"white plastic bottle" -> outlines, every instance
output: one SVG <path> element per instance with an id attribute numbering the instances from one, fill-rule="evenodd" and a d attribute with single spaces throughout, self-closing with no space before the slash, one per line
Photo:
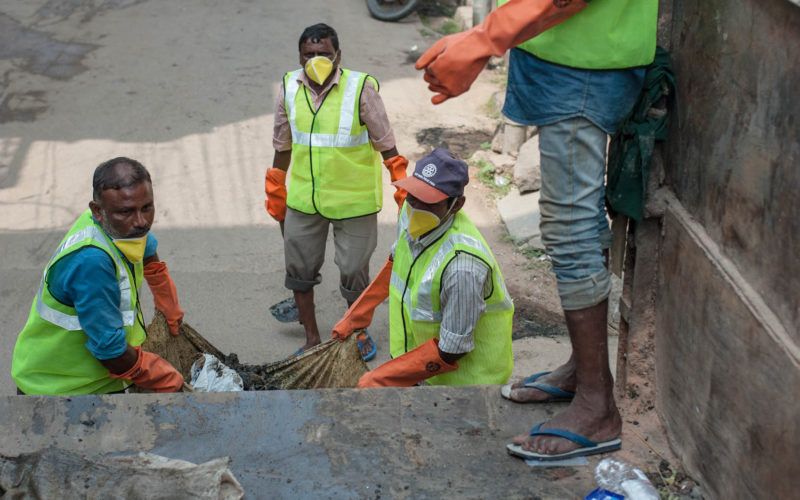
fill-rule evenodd
<path id="1" fill-rule="evenodd" d="M 598 485 L 602 488 L 612 492 L 624 495 L 626 499 L 633 500 L 659 500 L 660 497 L 657 491 L 650 482 L 642 471 L 622 461 L 611 458 L 606 458 L 599 462 L 595 470 L 595 478 Z"/>

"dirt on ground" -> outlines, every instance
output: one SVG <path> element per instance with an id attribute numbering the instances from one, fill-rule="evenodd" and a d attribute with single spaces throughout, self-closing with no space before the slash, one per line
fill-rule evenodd
<path id="1" fill-rule="evenodd" d="M 434 127 L 421 129 L 415 135 L 417 141 L 419 145 L 432 149 L 437 148 L 446 148 L 458 158 L 467 159 L 484 144 L 492 140 L 492 132 L 487 130 L 476 129 L 465 126 L 457 127 Z"/>

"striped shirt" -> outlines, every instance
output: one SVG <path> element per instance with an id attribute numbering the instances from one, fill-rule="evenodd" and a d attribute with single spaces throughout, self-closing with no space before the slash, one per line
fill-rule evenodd
<path id="1" fill-rule="evenodd" d="M 467 253 L 459 253 L 450 262 L 442 273 L 440 301 L 442 312 L 439 337 L 439 348 L 444 352 L 455 354 L 468 353 L 474 349 L 473 333 L 476 325 L 485 308 L 485 298 L 490 294 L 492 285 L 489 267 L 481 260 Z M 423 250 L 448 230 L 452 224 L 454 218 L 450 217 L 446 222 L 419 240 L 412 240 L 407 236 L 412 257 L 416 258 Z"/>

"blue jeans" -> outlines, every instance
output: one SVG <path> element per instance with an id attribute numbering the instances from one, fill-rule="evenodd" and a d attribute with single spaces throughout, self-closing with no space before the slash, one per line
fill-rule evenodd
<path id="1" fill-rule="evenodd" d="M 613 134 L 622 120 L 630 111 L 636 102 L 643 85 L 645 74 L 645 68 L 633 68 L 613 70 L 585 70 L 563 66 L 542 60 L 516 47 L 510 53 L 507 88 L 503 114 L 516 122 L 527 125 L 547 126 L 569 118 L 580 116 L 585 117 L 609 134 Z"/>
<path id="2" fill-rule="evenodd" d="M 586 118 L 574 117 L 538 128 L 541 159 L 541 181 L 540 204 L 542 241 L 553 265 L 563 309 L 576 310 L 594 306 L 607 298 L 611 288 L 610 274 L 604 264 L 603 250 L 610 247 L 611 236 L 606 217 L 604 194 L 604 185 L 607 136 L 605 132 Z"/>

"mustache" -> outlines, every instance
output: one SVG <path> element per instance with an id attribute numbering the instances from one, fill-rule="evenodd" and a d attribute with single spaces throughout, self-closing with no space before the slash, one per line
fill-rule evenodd
<path id="1" fill-rule="evenodd" d="M 148 228 L 137 229 L 133 230 L 128 236 L 125 237 L 129 238 L 137 238 L 145 236 L 149 233 L 150 229 L 150 227 L 146 227 Z"/>

